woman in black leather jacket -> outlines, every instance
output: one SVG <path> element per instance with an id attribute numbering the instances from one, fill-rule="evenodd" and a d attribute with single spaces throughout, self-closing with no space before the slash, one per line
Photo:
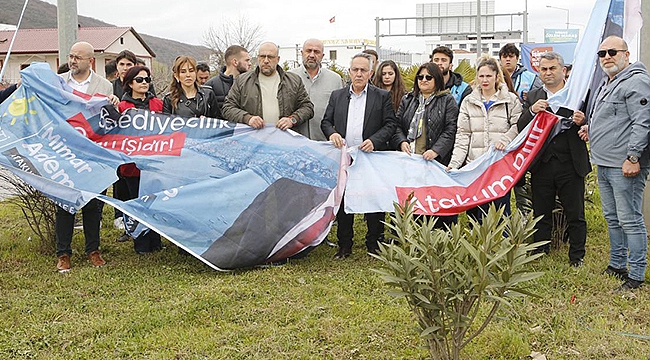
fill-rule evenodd
<path id="1" fill-rule="evenodd" d="M 203 88 L 198 85 L 196 74 L 196 68 L 197 64 L 195 58 L 188 56 L 178 56 L 175 61 L 172 69 L 173 75 L 169 93 L 164 97 L 163 108 L 163 113 L 173 114 L 185 117 L 197 117 L 204 116 L 214 118 L 222 118 L 214 93 L 208 89 Z"/>
<path id="2" fill-rule="evenodd" d="M 404 96 L 397 112 L 398 125 L 390 143 L 396 149 L 411 154 L 420 154 L 427 161 L 435 160 L 444 165 L 448 165 L 451 157 L 456 134 L 459 109 L 453 96 L 446 90 L 442 74 L 438 66 L 434 63 L 425 63 L 418 68 L 413 91 Z M 441 216 L 436 224 L 438 228 L 457 222 L 457 215 L 453 216 Z"/>
<path id="3" fill-rule="evenodd" d="M 448 164 L 451 158 L 456 132 L 456 127 L 459 110 L 452 95 L 445 89 L 442 74 L 437 65 L 433 63 L 424 63 L 418 70 L 414 84 L 414 90 L 403 97 L 397 113 L 398 125 L 391 141 L 392 146 L 396 149 L 408 153 L 422 154 L 425 160 L 436 160 L 444 165 Z"/>

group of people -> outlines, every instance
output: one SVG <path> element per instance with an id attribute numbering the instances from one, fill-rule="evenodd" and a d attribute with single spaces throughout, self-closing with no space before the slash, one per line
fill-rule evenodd
<path id="1" fill-rule="evenodd" d="M 93 72 L 94 50 L 90 44 L 81 41 L 72 46 L 68 60 L 69 71 L 60 75 L 67 84 L 80 92 L 105 94 L 120 111 L 135 108 L 193 117 L 206 116 L 246 124 L 258 130 L 271 124 L 282 130 L 292 129 L 313 140 L 331 142 L 336 148 L 356 146 L 364 152 L 392 150 L 421 155 L 426 161 L 438 161 L 450 171 L 465 166 L 493 147 L 501 151 L 539 112 L 551 110 L 546 99 L 564 88 L 568 70 L 560 53 L 550 52 L 541 55 L 538 76 L 519 65 L 519 51 L 512 43 L 502 47 L 498 60 L 485 55 L 478 59 L 474 84 L 467 84 L 453 69 L 453 50 L 443 46 L 434 49 L 429 62 L 421 65 L 416 72 L 412 91 L 407 90 L 398 66 L 391 59 L 378 63 L 377 52 L 367 51 L 354 55 L 350 61 L 348 85 L 337 73 L 322 66 L 324 47 L 319 39 L 307 39 L 302 46 L 302 66 L 288 71 L 281 69 L 278 45 L 267 41 L 259 46 L 254 70 L 247 49 L 237 45 L 229 47 L 224 54 L 225 65 L 209 80 L 209 69 L 187 56 L 177 56 L 172 68 L 173 77 L 167 94 L 160 100 L 153 89 L 151 71 L 129 51 L 122 51 L 115 60 L 117 76 L 112 83 Z M 650 165 L 648 146 L 650 115 L 647 98 L 650 94 L 648 72 L 640 62 L 630 65 L 627 45 L 621 38 L 613 36 L 603 41 L 598 52 L 600 66 L 606 74 L 603 84 L 588 101 L 589 108 L 578 110 L 561 108 L 554 112 L 560 119 L 553 136 L 530 166 L 533 213 L 541 218 L 534 236 L 536 241 L 551 239 L 552 213 L 558 196 L 567 216 L 570 266 L 581 266 L 585 256 L 586 226 L 584 211 L 584 177 L 592 170 L 585 141 L 591 141 L 591 159 L 597 165 L 603 210 L 608 226 L 611 246 L 610 263 L 605 273 L 621 278 L 625 289 L 637 288 L 643 283 L 647 261 L 647 236 L 641 211 L 641 200 Z M 105 262 L 99 251 L 99 232 L 102 207 L 100 200 L 92 200 L 82 210 L 87 255 L 94 266 L 103 266 Z M 74 215 L 60 208 L 56 212 L 57 268 L 60 272 L 69 272 Z M 139 171 L 134 164 L 124 164 L 118 170 L 119 180 L 113 194 L 122 201 L 138 197 Z M 354 215 L 345 213 L 342 203 L 337 216 L 338 259 L 345 259 L 352 254 Z M 384 212 L 364 215 L 367 224 L 366 249 L 375 254 L 384 235 Z M 152 231 L 133 239 L 137 253 L 149 253 L 161 248 L 160 236 Z M 489 203 L 468 211 L 468 215 L 480 221 Z M 491 202 L 510 211 L 510 194 Z M 457 216 L 439 217 L 438 226 L 446 226 L 457 221 Z M 539 250 L 549 253 L 548 246 Z"/>

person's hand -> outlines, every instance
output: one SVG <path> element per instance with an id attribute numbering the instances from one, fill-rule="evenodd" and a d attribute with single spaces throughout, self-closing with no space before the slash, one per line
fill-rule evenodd
<path id="1" fill-rule="evenodd" d="M 581 126 L 585 124 L 586 120 L 584 113 L 578 110 L 575 110 L 573 116 L 573 121 L 576 125 Z"/>
<path id="2" fill-rule="evenodd" d="M 438 155 L 438 153 L 432 150 L 426 150 L 423 154 L 423 158 L 428 161 L 434 160 Z"/>
<path id="3" fill-rule="evenodd" d="M 548 106 L 548 104 L 547 100 L 541 99 L 538 100 L 538 101 L 533 104 L 530 108 L 532 112 L 536 114 L 541 111 L 545 111 Z"/>
<path id="4" fill-rule="evenodd" d="M 120 101 L 120 100 L 116 95 L 112 94 L 107 98 L 112 105 L 117 107 L 119 105 Z"/>
<path id="5" fill-rule="evenodd" d="M 622 167 L 623 175 L 626 177 L 633 177 L 639 174 L 640 170 L 640 165 L 637 161 L 637 163 L 633 163 L 628 160 L 625 160 Z"/>
<path id="6" fill-rule="evenodd" d="M 496 150 L 500 150 L 501 151 L 505 150 L 507 144 L 504 143 L 500 141 L 497 141 L 494 146 Z"/>
<path id="7" fill-rule="evenodd" d="M 369 139 L 367 139 L 363 141 L 363 142 L 359 147 L 359 149 L 365 152 L 371 152 L 374 150 L 374 146 L 371 140 Z"/>
<path id="8" fill-rule="evenodd" d="M 451 168 L 450 166 L 447 166 L 445 169 L 446 172 L 450 172 Z"/>
<path id="9" fill-rule="evenodd" d="M 256 129 L 260 129 L 264 127 L 264 120 L 259 116 L 252 116 L 248 121 L 248 125 Z"/>
<path id="10" fill-rule="evenodd" d="M 280 119 L 279 119 L 277 123 L 276 122 L 276 127 L 282 130 L 286 130 L 292 127 L 293 127 L 292 117 L 284 117 Z"/>
<path id="11" fill-rule="evenodd" d="M 522 94 L 522 100 L 525 101 L 527 100 L 527 97 L 528 91 L 523 91 Z"/>
<path id="12" fill-rule="evenodd" d="M 408 153 L 406 154 L 411 155 L 411 148 L 409 144 L 405 141 L 400 144 L 400 150 L 403 152 Z"/>
<path id="13" fill-rule="evenodd" d="M 580 137 L 580 139 L 586 142 L 589 141 L 588 132 L 588 125 L 585 124 L 584 126 L 583 124 L 578 132 L 578 136 Z"/>
<path id="14" fill-rule="evenodd" d="M 330 135 L 329 139 L 333 144 L 336 148 L 341 148 L 343 145 L 344 141 L 340 134 L 338 133 L 332 133 L 334 134 Z"/>

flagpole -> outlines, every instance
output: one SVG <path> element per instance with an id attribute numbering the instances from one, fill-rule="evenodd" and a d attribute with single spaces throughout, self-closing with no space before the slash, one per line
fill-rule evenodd
<path id="1" fill-rule="evenodd" d="M 4 61 L 4 65 L 0 71 L 0 82 L 4 78 L 4 74 L 6 69 L 8 66 L 8 61 L 19 29 L 29 0 L 25 0 L 25 2 L 19 19 L 17 25 L 15 32 L 13 36 Z"/>

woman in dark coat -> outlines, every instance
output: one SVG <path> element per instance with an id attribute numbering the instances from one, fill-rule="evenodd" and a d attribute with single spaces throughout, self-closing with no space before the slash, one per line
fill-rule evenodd
<path id="1" fill-rule="evenodd" d="M 122 112 L 130 108 L 143 109 L 157 112 L 161 112 L 163 108 L 163 103 L 150 92 L 151 78 L 150 70 L 146 67 L 142 66 L 133 66 L 127 72 L 124 78 L 124 92 L 122 100 L 119 104 L 118 109 Z M 125 181 L 129 192 L 128 200 L 137 198 L 139 194 L 140 171 L 133 162 L 119 166 L 118 171 L 118 176 Z M 150 230 L 134 239 L 134 248 L 137 253 L 142 254 L 150 253 L 162 249 L 162 245 L 160 235 L 154 231 Z"/>
<path id="2" fill-rule="evenodd" d="M 454 98 L 445 87 L 443 76 L 438 66 L 434 63 L 424 63 L 417 71 L 413 91 L 407 94 L 402 100 L 397 113 L 398 125 L 391 141 L 391 145 L 396 149 L 409 154 L 418 154 L 428 161 L 435 160 L 444 165 L 449 165 L 456 135 L 456 125 L 459 111 Z M 442 227 L 457 222 L 457 216 L 440 216 L 436 227 Z"/>

